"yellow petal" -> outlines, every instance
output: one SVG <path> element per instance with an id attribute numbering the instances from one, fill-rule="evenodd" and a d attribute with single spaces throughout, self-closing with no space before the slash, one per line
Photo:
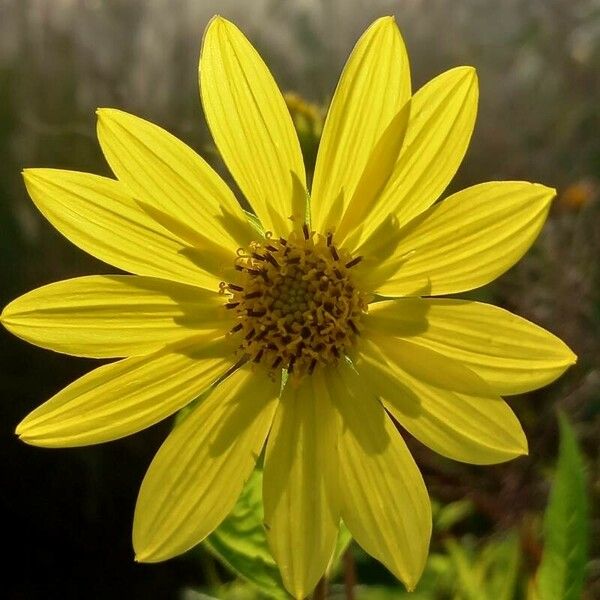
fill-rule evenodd
<path id="1" fill-rule="evenodd" d="M 73 355 L 97 358 L 111 358 L 150 353 L 170 342 L 208 330 L 220 330 L 224 332 L 231 326 L 231 317 L 225 313 L 223 297 L 217 293 L 159 279 L 124 275 L 120 276 L 90 276 L 53 283 L 34 290 L 18 298 L 5 307 L 0 318 L 3 325 L 14 334 L 29 342 L 48 349 Z"/>
<path id="2" fill-rule="evenodd" d="M 285 587 L 297 599 L 305 598 L 314 588 L 326 569 L 334 551 L 340 519 L 337 479 L 338 465 L 336 447 L 338 432 L 335 414 L 321 375 L 317 372 L 297 385 L 289 381 L 284 390 L 277 410 L 267 446 L 264 471 L 263 492 L 265 511 L 265 524 L 269 545 L 279 567 Z"/>
<path id="3" fill-rule="evenodd" d="M 365 32 L 357 43 L 347 62 L 335 92 L 326 120 L 316 162 L 311 201 L 312 223 L 314 229 L 324 232 L 337 226 L 344 209 L 348 205 L 375 146 L 393 118 L 410 98 L 410 78 L 408 58 L 400 33 L 392 17 L 383 17 L 374 22 Z"/>
<path id="4" fill-rule="evenodd" d="M 402 150 L 387 184 L 361 228 L 359 241 L 364 241 L 377 230 L 377 226 L 392 213 L 398 227 L 402 226 L 433 204 L 447 186 L 456 172 L 466 152 L 475 124 L 478 99 L 478 88 L 476 72 L 472 67 L 457 67 L 439 75 L 424 86 L 411 99 L 410 116 Z"/>
<path id="5" fill-rule="evenodd" d="M 132 434 L 160 421 L 181 408 L 199 395 L 232 365 L 234 358 L 231 342 L 207 334 L 179 342 L 151 355 L 129 358 L 97 368 L 74 382 L 29 414 L 18 426 L 16 432 L 23 441 L 33 445 L 49 447 L 68 447 L 88 445 L 112 440 Z"/>
<path id="6" fill-rule="evenodd" d="M 140 489 L 134 517 L 133 540 L 137 561 L 156 562 L 170 558 L 187 550 L 199 542 L 214 530 L 232 509 L 254 467 L 268 432 L 277 403 L 279 381 L 274 381 L 265 374 L 245 367 L 235 372 L 217 386 L 175 429 L 164 442 L 150 466 Z"/>
<path id="7" fill-rule="evenodd" d="M 349 367 L 342 365 L 338 372 L 330 375 L 328 384 L 332 398 L 341 416 L 342 435 L 339 440 L 340 490 L 342 502 L 342 519 L 357 542 L 370 554 L 382 563 L 411 590 L 416 586 L 425 565 L 431 533 L 431 510 L 429 498 L 422 477 L 401 436 L 390 419 L 363 380 Z"/>
<path id="8" fill-rule="evenodd" d="M 505 310 L 494 306 L 466 300 L 405 298 L 371 304 L 366 320 L 369 328 L 382 334 L 403 338 L 415 344 L 426 347 L 460 362 L 480 376 L 499 395 L 523 393 L 546 385 L 557 378 L 576 361 L 576 356 L 560 339 L 538 326 Z"/>
<path id="9" fill-rule="evenodd" d="M 204 36 L 200 64 L 200 85 L 202 102 L 207 121 L 216 144 L 225 162 L 240 188 L 254 209 L 265 230 L 286 234 L 292 227 L 288 217 L 293 216 L 303 222 L 305 214 L 306 194 L 305 170 L 299 143 L 289 111 L 273 77 L 257 52 L 236 26 L 221 17 L 215 17 L 209 24 Z"/>
<path id="10" fill-rule="evenodd" d="M 452 459 L 475 464 L 493 464 L 506 461 L 527 453 L 527 442 L 519 422 L 507 404 L 498 396 L 476 375 L 458 362 L 426 348 L 400 339 L 379 335 L 370 335 L 356 361 L 357 370 L 367 378 L 390 412 L 412 435 L 437 452 Z"/>
<path id="11" fill-rule="evenodd" d="M 76 245 L 95 257 L 119 268 L 136 274 L 163 278 L 217 290 L 221 277 L 206 272 L 196 265 L 194 250 L 151 218 L 132 198 L 120 182 L 91 174 L 51 169 L 26 169 L 24 175 L 27 189 L 36 206 L 55 228 Z"/>
<path id="12" fill-rule="evenodd" d="M 476 288 L 488 283 L 503 273 L 522 257 L 537 236 L 546 218 L 555 191 L 542 185 L 523 182 L 488 182 L 465 189 L 429 209 L 399 231 L 394 229 L 373 236 L 359 251 L 365 258 L 355 271 L 366 288 L 387 296 L 417 296 L 451 294 Z"/>
<path id="13" fill-rule="evenodd" d="M 353 195 L 344 213 L 340 223 L 335 230 L 336 243 L 353 249 L 359 244 L 363 228 L 371 222 L 371 215 L 378 202 L 380 196 L 393 173 L 398 156 L 403 143 L 406 126 L 410 112 L 411 104 L 409 100 L 390 123 L 373 149 Z"/>
<path id="14" fill-rule="evenodd" d="M 114 109 L 98 109 L 98 138 L 104 154 L 115 175 L 130 191 L 133 197 L 149 207 L 166 215 L 167 228 L 172 221 L 178 234 L 177 222 L 182 223 L 193 230 L 202 241 L 202 247 L 205 252 L 217 252 L 219 245 L 230 253 L 234 253 L 238 247 L 246 245 L 252 238 L 252 230 L 243 212 L 231 190 L 203 159 L 184 143 L 160 127 L 128 113 Z"/>

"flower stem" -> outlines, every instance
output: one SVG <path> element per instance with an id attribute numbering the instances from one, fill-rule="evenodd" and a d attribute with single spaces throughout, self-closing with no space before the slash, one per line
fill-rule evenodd
<path id="1" fill-rule="evenodd" d="M 327 596 L 327 591 L 328 586 L 326 577 L 325 576 L 320 579 L 317 585 L 312 596 L 312 600 L 326 600 Z"/>
<path id="2" fill-rule="evenodd" d="M 344 580 L 345 600 L 354 600 L 354 588 L 357 582 L 355 561 L 350 547 L 348 547 L 343 555 Z"/>

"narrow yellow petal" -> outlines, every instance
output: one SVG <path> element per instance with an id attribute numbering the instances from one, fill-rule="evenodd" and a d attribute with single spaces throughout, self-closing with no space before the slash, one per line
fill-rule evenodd
<path id="1" fill-rule="evenodd" d="M 410 98 L 410 77 L 407 53 L 400 33 L 392 17 L 384 17 L 375 21 L 360 38 L 347 62 L 335 92 L 326 120 L 316 162 L 311 201 L 312 227 L 323 232 L 335 228 L 354 193 L 374 148 L 393 118 Z"/>
<path id="2" fill-rule="evenodd" d="M 370 335 L 356 361 L 357 370 L 367 378 L 390 412 L 412 435 L 437 452 L 452 459 L 475 464 L 493 464 L 506 461 L 527 453 L 527 442 L 519 421 L 506 403 L 498 396 L 476 375 L 458 362 L 426 348 L 401 339 L 380 335 Z"/>
<path id="3" fill-rule="evenodd" d="M 410 112 L 411 104 L 409 100 L 392 120 L 373 149 L 354 193 L 344 213 L 340 223 L 335 229 L 336 243 L 353 249 L 359 244 L 363 230 L 371 224 L 371 215 L 379 200 L 381 194 L 394 170 L 403 141 Z M 350 239 L 345 241 L 349 233 Z"/>
<path id="4" fill-rule="evenodd" d="M 91 174 L 51 169 L 26 169 L 24 173 L 26 187 L 36 206 L 55 228 L 77 246 L 95 257 L 119 268 L 136 274 L 162 278 L 217 290 L 222 276 L 203 271 L 198 265 L 196 252 L 175 235 L 170 233 L 143 210 L 120 182 Z"/>
<path id="5" fill-rule="evenodd" d="M 542 185 L 523 182 L 489 182 L 471 187 L 457 193 L 426 211 L 400 230 L 393 227 L 372 237 L 358 251 L 365 257 L 356 272 L 365 287 L 386 296 L 417 296 L 450 294 L 469 290 L 485 285 L 503 273 L 521 258 L 536 238 L 547 216 L 555 191 Z"/>
<path id="6" fill-rule="evenodd" d="M 410 116 L 402 150 L 385 188 L 378 198 L 367 220 L 361 228 L 358 244 L 377 231 L 377 226 L 391 214 L 396 220 L 397 226 L 401 227 L 433 204 L 447 186 L 455 174 L 466 152 L 475 124 L 478 99 L 478 84 L 475 70 L 470 67 L 457 67 L 439 75 L 420 89 L 411 99 Z"/>
<path id="7" fill-rule="evenodd" d="M 181 408 L 198 396 L 233 364 L 234 351 L 229 340 L 216 339 L 214 334 L 206 334 L 179 342 L 151 355 L 129 358 L 97 368 L 74 382 L 29 414 L 18 426 L 16 432 L 22 440 L 32 445 L 48 447 L 70 447 L 94 444 L 112 440 L 132 434 L 160 421 Z"/>
<path id="8" fill-rule="evenodd" d="M 299 143 L 289 111 L 273 77 L 257 52 L 236 26 L 221 17 L 216 17 L 209 23 L 204 36 L 200 64 L 200 89 L 205 115 L 215 142 L 225 162 L 240 188 L 254 209 L 265 229 L 279 234 L 288 232 L 292 226 L 290 215 L 302 222 L 305 216 L 306 194 L 305 170 Z"/>
<path id="9" fill-rule="evenodd" d="M 267 446 L 264 471 L 263 492 L 267 536 L 271 550 L 280 569 L 284 585 L 295 598 L 304 599 L 314 588 L 326 569 L 334 551 L 340 519 L 339 498 L 337 486 L 338 466 L 336 446 L 338 431 L 336 417 L 321 375 L 317 373 L 301 381 L 298 387 L 291 382 L 285 387 L 277 410 Z"/>
<path id="10" fill-rule="evenodd" d="M 73 355 L 97 358 L 113 358 L 150 353 L 171 342 L 208 330 L 226 331 L 231 325 L 231 316 L 226 314 L 222 297 L 218 293 L 155 278 L 124 276 L 89 276 L 53 283 L 34 290 L 16 299 L 4 308 L 0 320 L 9 331 L 28 342 L 48 349 Z"/>
<path id="11" fill-rule="evenodd" d="M 519 394 L 539 388 L 555 380 L 571 365 L 575 363 L 576 357 L 564 342 L 544 329 L 503 309 L 490 305 L 466 300 L 405 298 L 371 304 L 366 319 L 369 328 L 379 333 L 406 339 L 412 343 L 429 348 L 461 363 L 476 373 L 499 395 Z"/>
<path id="12" fill-rule="evenodd" d="M 150 466 L 140 489 L 134 517 L 133 540 L 137 561 L 156 562 L 170 558 L 187 550 L 199 542 L 214 530 L 232 509 L 254 467 L 270 427 L 277 401 L 279 382 L 274 381 L 265 374 L 244 367 L 235 372 L 217 386 L 175 429 L 164 442 Z"/>
<path id="13" fill-rule="evenodd" d="M 342 518 L 356 541 L 370 554 L 382 563 L 411 590 L 416 586 L 425 565 L 431 534 L 431 505 L 422 477 L 403 440 L 393 423 L 364 381 L 348 366 L 342 365 L 337 373 L 331 373 L 328 384 L 332 398 L 341 416 L 342 434 L 339 441 L 340 479 L 340 493 L 342 501 Z"/>
<path id="14" fill-rule="evenodd" d="M 130 191 L 134 198 L 150 208 L 166 215 L 165 223 L 168 229 L 171 222 L 177 229 L 177 222 L 182 223 L 195 231 L 197 236 L 202 238 L 204 252 L 217 252 L 220 245 L 231 254 L 251 240 L 253 232 L 241 208 L 231 190 L 204 160 L 187 145 L 163 129 L 143 119 L 119 110 L 106 108 L 98 110 L 98 138 L 104 154 L 115 175 Z"/>

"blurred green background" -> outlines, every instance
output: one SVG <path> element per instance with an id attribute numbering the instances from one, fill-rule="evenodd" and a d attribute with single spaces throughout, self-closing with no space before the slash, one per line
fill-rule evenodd
<path id="1" fill-rule="evenodd" d="M 0 305 L 37 286 L 68 277 L 116 271 L 77 250 L 47 224 L 28 199 L 19 172 L 26 166 L 55 167 L 109 174 L 95 139 L 95 109 L 102 106 L 119 107 L 162 125 L 197 149 L 227 177 L 212 146 L 198 101 L 197 63 L 202 31 L 215 12 L 235 20 L 258 48 L 283 88 L 324 107 L 328 103 L 347 54 L 366 25 L 382 14 L 395 14 L 410 53 L 414 89 L 446 68 L 463 64 L 476 66 L 481 80 L 479 118 L 470 150 L 450 189 L 494 179 L 525 179 L 555 186 L 560 191 L 545 229 L 527 257 L 498 281 L 472 295 L 515 311 L 562 337 L 579 356 L 578 364 L 553 386 L 511 400 L 530 440 L 530 456 L 503 465 L 484 468 L 449 462 L 408 439 L 440 512 L 432 545 L 433 554 L 419 598 L 492 599 L 532 598 L 530 584 L 543 554 L 543 515 L 552 483 L 557 479 L 558 408 L 568 416 L 581 447 L 583 468 L 587 476 L 589 556 L 583 558 L 587 581 L 583 598 L 600 599 L 600 270 L 600 2 L 596 0 L 263 0 L 0 0 Z M 202 592 L 222 598 L 258 598 L 252 588 L 232 581 L 234 577 L 204 549 L 160 565 L 135 565 L 130 543 L 131 520 L 139 482 L 170 425 L 166 422 L 136 436 L 103 446 L 73 450 L 41 450 L 20 444 L 12 434 L 17 423 L 28 412 L 97 362 L 60 356 L 31 346 L 0 332 L 2 404 L 0 447 L 5 557 L 0 593 L 5 598 L 202 598 Z M 356 576 L 356 599 L 384 600 L 403 597 L 401 589 L 384 570 L 353 546 L 345 558 L 346 576 Z M 329 589 L 333 597 L 344 598 L 342 571 Z"/>

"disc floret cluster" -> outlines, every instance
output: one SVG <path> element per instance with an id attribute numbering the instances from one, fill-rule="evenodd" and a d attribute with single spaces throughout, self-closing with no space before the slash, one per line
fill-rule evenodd
<path id="1" fill-rule="evenodd" d="M 264 365 L 273 370 L 284 368 L 297 378 L 313 373 L 318 366 L 332 364 L 349 353 L 359 334 L 361 317 L 366 312 L 368 299 L 352 280 L 351 269 L 360 263 L 361 257 L 352 257 L 346 250 L 336 247 L 332 233 L 322 235 L 313 231 L 305 224 L 300 232 L 292 232 L 288 238 L 268 236 L 265 242 L 252 242 L 247 250 L 239 249 L 234 268 L 241 274 L 240 283 L 221 283 L 221 289 L 227 296 L 226 307 L 233 311 L 236 322 L 230 332 L 240 337 L 239 349 L 242 357 Z"/>

